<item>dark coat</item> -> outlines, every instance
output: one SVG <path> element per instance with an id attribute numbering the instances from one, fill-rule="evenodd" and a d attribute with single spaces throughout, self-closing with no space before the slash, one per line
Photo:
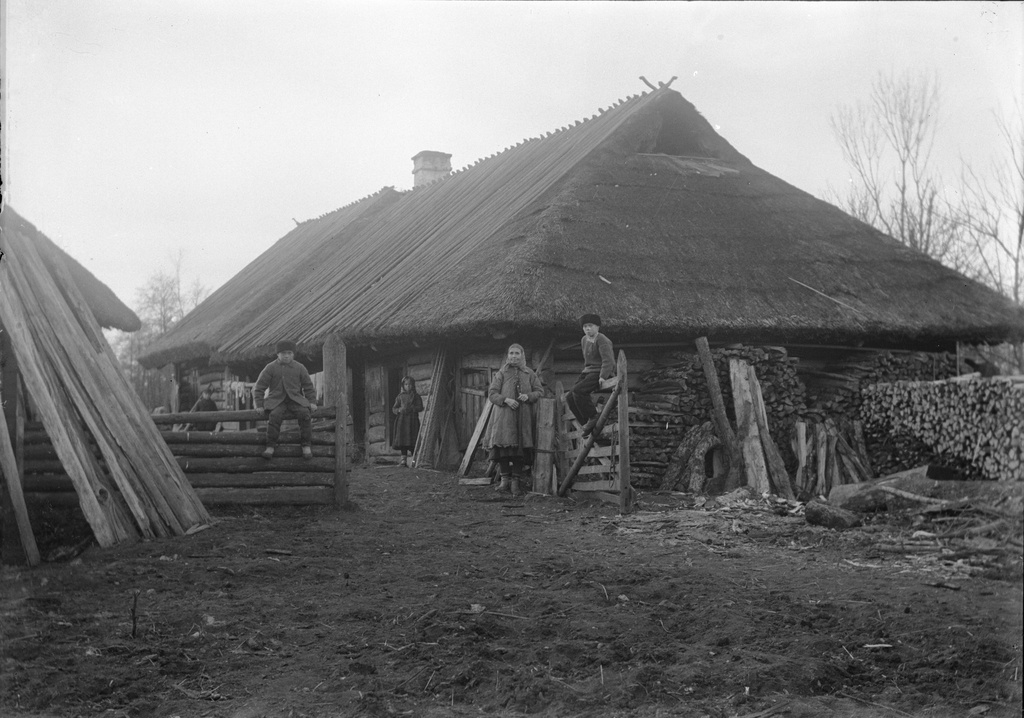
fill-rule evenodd
<path id="1" fill-rule="evenodd" d="M 403 391 L 396 398 L 392 411 L 396 415 L 394 419 L 392 448 L 399 450 L 414 450 L 420 427 L 419 413 L 423 411 L 423 405 L 421 397 L 414 392 L 410 393 Z"/>
<path id="2" fill-rule="evenodd" d="M 517 447 L 528 448 L 534 446 L 533 431 L 533 421 L 534 404 L 544 393 L 539 379 L 533 371 L 527 368 L 518 368 L 504 365 L 493 377 L 489 387 L 488 398 L 494 405 L 488 424 L 484 443 L 484 447 Z M 529 395 L 528 403 L 521 403 L 519 408 L 514 410 L 504 404 L 505 397 L 515 399 L 520 392 Z"/>

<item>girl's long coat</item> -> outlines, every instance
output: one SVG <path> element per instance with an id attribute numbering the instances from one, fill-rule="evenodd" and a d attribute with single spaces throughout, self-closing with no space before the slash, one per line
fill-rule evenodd
<path id="1" fill-rule="evenodd" d="M 419 413 L 423 411 L 423 404 L 420 396 L 416 393 L 403 391 L 396 398 L 393 409 L 399 411 L 394 420 L 392 448 L 400 450 L 407 449 L 414 449 L 420 428 Z"/>
<path id="2" fill-rule="evenodd" d="M 505 447 L 533 447 L 533 415 L 535 402 L 544 394 L 538 376 L 529 369 L 505 365 L 493 376 L 488 393 L 488 398 L 494 405 L 485 436 L 484 447 L 489 448 L 494 446 Z M 526 393 L 529 398 L 528 403 L 520 403 L 519 409 L 514 410 L 504 404 L 505 398 L 516 398 L 519 393 Z"/>

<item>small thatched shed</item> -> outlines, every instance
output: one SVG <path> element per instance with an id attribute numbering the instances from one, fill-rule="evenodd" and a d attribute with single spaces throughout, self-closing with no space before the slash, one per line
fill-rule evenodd
<path id="1" fill-rule="evenodd" d="M 518 144 L 433 183 L 402 193 L 390 188 L 295 228 L 201 304 L 141 359 L 146 366 L 228 366 L 231 377 L 251 379 L 282 336 L 296 340 L 315 370 L 325 338 L 339 332 L 348 346 L 354 426 L 369 451 L 387 452 L 387 407 L 404 372 L 431 381 L 434 349 L 451 348 L 455 385 L 466 399 L 456 404 L 455 435 L 464 447 L 482 399 L 480 391 L 508 341 L 520 341 L 538 357 L 552 346 L 555 376 L 566 376 L 578 366 L 578 317 L 586 311 L 600 314 L 617 345 L 631 347 L 630 361 L 651 361 L 652 347 L 692 346 L 693 338 L 706 335 L 714 343 L 894 348 L 949 352 L 960 342 L 997 342 L 1024 337 L 1024 313 L 1005 298 L 757 167 L 727 142 L 678 92 L 665 88 L 621 101 L 589 118 Z"/>

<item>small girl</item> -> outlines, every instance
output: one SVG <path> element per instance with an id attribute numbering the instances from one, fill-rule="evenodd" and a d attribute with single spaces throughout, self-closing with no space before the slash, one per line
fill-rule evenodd
<path id="1" fill-rule="evenodd" d="M 423 411 L 423 403 L 415 388 L 415 381 L 410 375 L 402 378 L 401 391 L 396 398 L 392 411 L 396 417 L 394 424 L 392 448 L 402 452 L 402 466 L 412 466 L 412 456 L 407 456 L 414 451 L 420 427 L 419 413 Z"/>

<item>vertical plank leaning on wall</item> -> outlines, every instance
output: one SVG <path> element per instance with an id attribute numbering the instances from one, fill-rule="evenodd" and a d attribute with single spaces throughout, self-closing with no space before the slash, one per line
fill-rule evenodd
<path id="1" fill-rule="evenodd" d="M 439 347 L 436 351 L 432 368 L 432 381 L 424 418 L 414 453 L 414 462 L 417 467 L 423 466 L 434 467 L 437 455 L 437 445 L 448 407 L 444 397 L 445 378 L 451 365 L 450 353 L 446 347 Z"/>
<path id="2" fill-rule="evenodd" d="M 335 421 L 335 456 L 334 487 L 335 505 L 340 508 L 349 504 L 347 433 L 348 428 L 347 363 L 346 347 L 339 334 L 332 334 L 326 339 L 323 349 L 324 385 L 324 401 L 326 406 L 333 406 L 336 412 Z"/>

